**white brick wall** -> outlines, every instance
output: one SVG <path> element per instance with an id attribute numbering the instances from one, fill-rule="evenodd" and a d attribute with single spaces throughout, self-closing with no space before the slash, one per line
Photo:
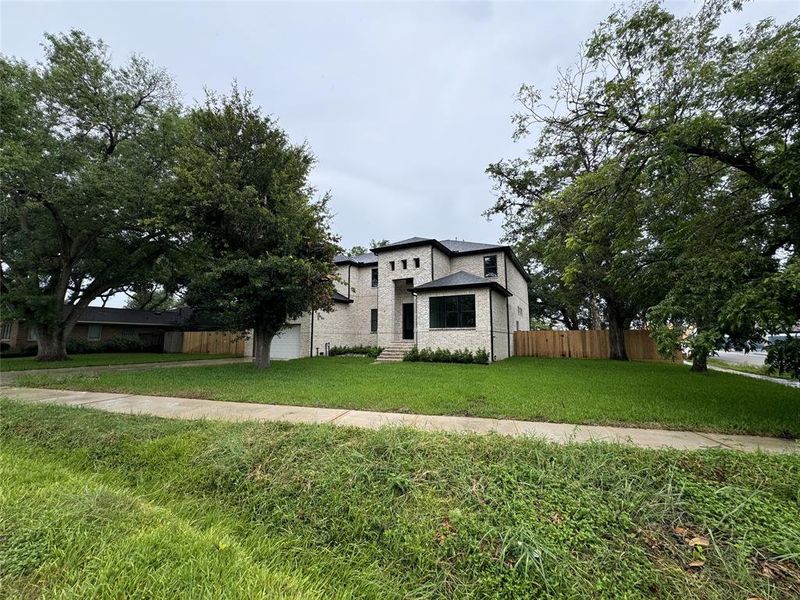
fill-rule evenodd
<path id="1" fill-rule="evenodd" d="M 489 293 L 487 288 L 478 288 L 474 289 L 453 290 L 419 293 L 417 300 L 417 332 L 418 336 L 417 344 L 420 349 L 424 348 L 457 350 L 468 349 L 474 352 L 483 347 L 488 353 L 490 346 L 489 301 Z M 443 329 L 430 329 L 430 297 L 475 294 L 476 324 L 475 328 Z"/>

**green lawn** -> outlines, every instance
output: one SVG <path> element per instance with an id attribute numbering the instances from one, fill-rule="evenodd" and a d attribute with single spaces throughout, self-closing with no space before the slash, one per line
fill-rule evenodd
<path id="1" fill-rule="evenodd" d="M 31 357 L 0 358 L 0 371 L 21 371 L 45 369 L 132 364 L 147 363 L 170 362 L 225 358 L 231 358 L 235 356 L 228 354 L 200 354 L 144 353 L 99 353 L 95 354 L 77 354 L 64 361 L 52 361 L 40 362 Z"/>
<path id="2" fill-rule="evenodd" d="M 451 435 L 392 429 L 373 431 L 325 426 L 168 420 L 108 414 L 87 409 L 0 403 L 0 597 L 140 598 L 611 598 L 788 599 L 800 594 L 800 457 L 715 451 L 693 452 L 643 450 L 604 444 L 559 446 L 539 441 L 489 436 Z M 688 543 L 698 535 L 710 545 L 702 552 Z"/>
<path id="3" fill-rule="evenodd" d="M 370 359 L 335 357 L 276 362 L 269 371 L 260 371 L 248 364 L 169 370 L 105 373 L 94 376 L 65 376 L 54 379 L 41 375 L 23 377 L 19 384 L 28 386 L 193 397 L 221 400 L 336 407 L 431 414 L 452 414 L 577 423 L 617 424 L 800 437 L 800 390 L 730 374 L 711 372 L 701 375 L 691 373 L 687 366 L 658 363 L 621 363 L 613 361 L 517 358 L 487 366 L 419 363 L 373 364 Z"/>

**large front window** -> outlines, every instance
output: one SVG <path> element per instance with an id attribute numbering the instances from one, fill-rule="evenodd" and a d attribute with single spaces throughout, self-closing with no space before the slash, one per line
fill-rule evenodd
<path id="1" fill-rule="evenodd" d="M 430 328 L 434 329 L 439 328 L 472 328 L 476 326 L 475 305 L 475 294 L 466 295 L 435 297 L 430 298 Z"/>

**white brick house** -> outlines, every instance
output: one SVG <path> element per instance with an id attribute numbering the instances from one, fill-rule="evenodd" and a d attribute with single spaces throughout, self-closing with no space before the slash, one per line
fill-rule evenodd
<path id="1" fill-rule="evenodd" d="M 486 350 L 494 361 L 505 359 L 513 353 L 512 331 L 529 329 L 528 276 L 509 246 L 414 237 L 377 248 L 364 255 L 335 257 L 339 278 L 333 312 L 314 311 L 289 324 L 273 342 L 272 353 L 275 358 L 292 358 L 325 354 L 334 346 L 372 346 L 408 348 L 413 345 L 423 348 Z"/>

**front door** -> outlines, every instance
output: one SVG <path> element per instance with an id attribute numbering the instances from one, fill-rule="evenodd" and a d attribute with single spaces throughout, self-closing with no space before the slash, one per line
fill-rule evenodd
<path id="1" fill-rule="evenodd" d="M 413 303 L 402 303 L 402 338 L 410 340 L 414 338 L 414 307 Z"/>

